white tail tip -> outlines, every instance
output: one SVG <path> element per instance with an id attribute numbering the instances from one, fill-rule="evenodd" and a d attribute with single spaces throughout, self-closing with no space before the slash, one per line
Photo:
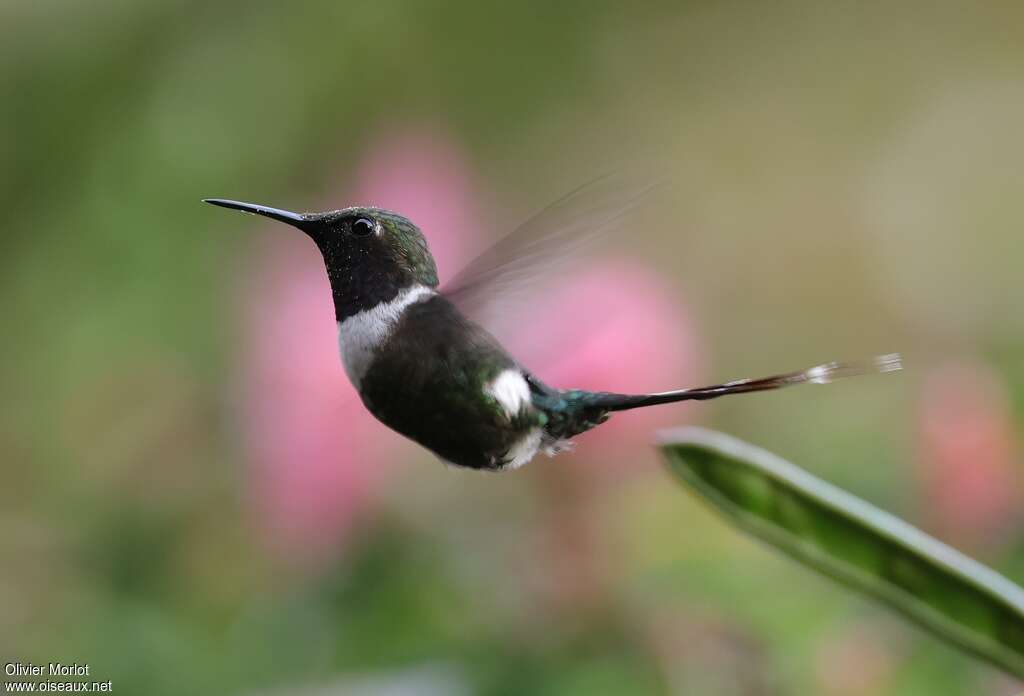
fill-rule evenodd
<path id="1" fill-rule="evenodd" d="M 887 373 L 902 370 L 902 360 L 900 354 L 896 353 L 875 356 L 870 362 L 857 362 L 853 363 L 833 362 L 811 368 L 800 375 L 799 381 L 804 381 L 815 384 L 827 384 L 842 378 L 873 373 Z"/>
<path id="2" fill-rule="evenodd" d="M 874 365 L 877 372 L 882 373 L 901 371 L 903 367 L 901 355 L 898 353 L 891 353 L 874 357 Z"/>

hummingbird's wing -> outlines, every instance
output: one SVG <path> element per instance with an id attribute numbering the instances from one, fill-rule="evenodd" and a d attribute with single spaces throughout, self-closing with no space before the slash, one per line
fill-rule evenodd
<path id="1" fill-rule="evenodd" d="M 465 314 L 482 325 L 492 327 L 500 317 L 526 301 L 534 290 L 566 269 L 628 213 L 649 200 L 651 194 L 666 183 L 662 180 L 637 181 L 622 173 L 603 175 L 583 185 L 547 206 L 475 258 L 440 289 Z"/>

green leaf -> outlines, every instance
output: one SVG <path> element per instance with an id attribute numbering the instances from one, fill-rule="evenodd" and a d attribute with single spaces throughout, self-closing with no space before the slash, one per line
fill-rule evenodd
<path id="1" fill-rule="evenodd" d="M 663 432 L 659 443 L 673 473 L 738 527 L 839 582 L 873 596 L 955 646 L 1024 679 L 1024 588 L 897 518 L 766 451 L 723 434 L 696 428 L 684 428 Z"/>

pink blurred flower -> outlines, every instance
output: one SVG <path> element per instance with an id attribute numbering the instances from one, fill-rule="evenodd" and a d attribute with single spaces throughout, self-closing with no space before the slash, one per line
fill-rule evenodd
<path id="1" fill-rule="evenodd" d="M 510 335 L 506 343 L 512 354 L 553 387 L 628 392 L 661 391 L 696 384 L 700 371 L 698 338 L 692 321 L 667 283 L 635 262 L 606 258 L 568 276 L 545 292 L 523 325 L 529 330 Z M 606 423 L 576 439 L 576 454 L 548 461 L 543 456 L 531 466 L 541 506 L 537 545 L 539 567 L 544 569 L 543 581 L 535 588 L 547 614 L 564 618 L 606 606 L 622 566 L 605 530 L 605 501 L 618 490 L 618 479 L 652 471 L 657 458 L 651 445 L 655 429 L 687 419 L 689 407 L 674 405 L 617 414 Z"/>
<path id="2" fill-rule="evenodd" d="M 350 204 L 372 205 L 396 211 L 414 221 L 426 234 L 431 252 L 437 263 L 442 283 L 470 260 L 469 248 L 476 236 L 481 234 L 477 212 L 477 202 L 483 194 L 476 186 L 471 166 L 461 151 L 452 140 L 440 134 L 409 131 L 391 134 L 370 148 L 371 155 L 359 170 L 356 187 Z"/>
<path id="3" fill-rule="evenodd" d="M 668 283 L 638 263 L 623 259 L 603 258 L 568 276 L 547 290 L 524 325 L 529 329 L 512 334 L 505 343 L 511 352 L 544 381 L 555 387 L 634 393 L 697 386 L 701 357 L 693 321 Z M 687 406 L 664 406 L 617 414 L 609 422 L 577 439 L 581 459 L 614 459 L 632 451 L 631 462 L 642 451 L 649 450 L 655 429 L 684 420 Z"/>
<path id="4" fill-rule="evenodd" d="M 245 442 L 252 466 L 252 493 L 258 523 L 266 539 L 289 560 L 321 559 L 342 546 L 361 515 L 372 506 L 377 488 L 385 481 L 402 440 L 367 414 L 341 369 L 330 290 L 317 251 L 307 240 L 280 225 L 266 225 L 265 240 L 243 295 L 248 310 L 243 351 Z M 698 353 L 691 323 L 667 285 L 636 264 L 618 260 L 600 260 L 551 288 L 529 316 L 528 329 L 509 344 L 514 355 L 554 386 L 632 391 L 674 388 L 694 381 Z M 324 208 L 360 203 L 394 209 L 411 218 L 425 231 L 444 281 L 468 261 L 471 239 L 479 233 L 475 203 L 479 198 L 470 167 L 454 142 L 436 133 L 406 132 L 390 134 L 368 148 L 369 156 L 358 170 L 353 194 L 332 196 Z M 679 419 L 679 410 L 668 407 L 620 416 L 580 442 L 586 457 L 607 457 L 631 447 L 647 453 L 653 429 Z"/>
<path id="5" fill-rule="evenodd" d="M 919 473 L 923 481 L 926 504 L 939 532 L 953 541 L 968 547 L 990 547 L 998 545 L 1019 518 L 1020 490 L 1015 469 L 1015 438 L 1007 395 L 999 377 L 988 367 L 978 362 L 965 362 L 945 366 L 933 372 L 925 383 L 919 419 Z"/>
<path id="6" fill-rule="evenodd" d="M 388 439 L 374 435 L 372 419 L 367 417 L 339 362 L 331 296 L 316 248 L 302 248 L 296 243 L 270 237 L 253 277 L 259 280 L 250 284 L 246 298 L 249 305 L 245 363 L 244 426 L 251 467 L 251 483 L 257 523 L 271 547 L 291 560 L 318 560 L 343 541 L 357 515 L 362 513 L 382 471 L 379 463 L 387 461 Z M 289 230 L 272 230 L 279 235 L 287 235 Z"/>
<path id="7" fill-rule="evenodd" d="M 244 438 L 251 465 L 251 486 L 257 524 L 270 546 L 287 560 L 317 562 L 342 548 L 359 517 L 373 505 L 375 489 L 385 481 L 402 440 L 374 420 L 365 410 L 341 367 L 330 288 L 318 252 L 308 240 L 284 226 L 260 223 L 267 231 L 242 296 L 247 307 L 243 349 Z M 459 254 L 472 231 L 469 224 L 475 198 L 470 169 L 456 144 L 437 134 L 404 133 L 387 136 L 368 148 L 368 157 L 356 173 L 355 194 L 332 195 L 321 207 L 328 208 L 360 203 L 377 205 L 401 211 L 430 231 L 430 242 L 440 265 L 447 268 L 464 260 Z"/>

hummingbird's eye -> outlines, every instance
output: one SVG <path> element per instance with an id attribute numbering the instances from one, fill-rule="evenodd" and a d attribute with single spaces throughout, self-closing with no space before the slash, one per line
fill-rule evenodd
<path id="1" fill-rule="evenodd" d="M 375 232 L 376 228 L 376 224 L 373 220 L 366 218 L 359 218 L 352 222 L 351 227 L 352 234 L 360 237 L 369 235 Z"/>

